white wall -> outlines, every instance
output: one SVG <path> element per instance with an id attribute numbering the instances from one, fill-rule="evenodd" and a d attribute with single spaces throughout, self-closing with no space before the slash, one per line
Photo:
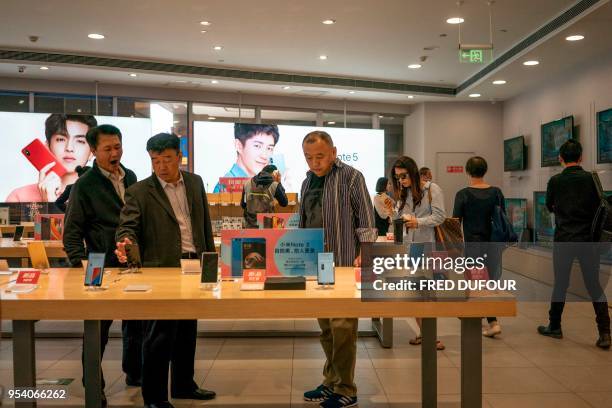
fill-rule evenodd
<path id="1" fill-rule="evenodd" d="M 540 163 L 540 128 L 541 124 L 570 115 L 574 115 L 574 124 L 578 129 L 579 140 L 583 146 L 583 167 L 588 170 L 605 170 L 600 176 L 605 189 L 612 189 L 612 165 L 606 164 L 596 165 L 596 112 L 612 107 L 612 56 L 599 61 L 585 61 L 584 65 L 559 78 L 554 78 L 542 84 L 537 88 L 516 97 L 503 103 L 503 135 L 504 139 L 524 134 L 528 148 L 528 164 L 527 171 L 504 173 L 504 193 L 508 197 L 529 199 L 529 225 L 532 226 L 532 200 L 534 191 L 545 191 L 548 180 L 551 176 L 561 171 L 561 167 L 551 167 L 541 168 Z"/>
<path id="2" fill-rule="evenodd" d="M 405 154 L 413 158 L 418 163 L 425 163 L 425 105 L 422 103 L 416 105 L 411 114 L 406 116 L 404 120 L 404 141 L 403 145 Z"/>

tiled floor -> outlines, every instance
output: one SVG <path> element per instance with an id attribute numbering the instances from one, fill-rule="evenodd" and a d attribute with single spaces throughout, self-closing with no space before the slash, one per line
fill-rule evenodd
<path id="1" fill-rule="evenodd" d="M 503 334 L 497 339 L 483 339 L 484 353 L 483 407 L 492 408 L 518 407 L 523 408 L 612 408 L 612 352 L 602 351 L 594 347 L 596 332 L 592 307 L 587 303 L 568 303 L 564 317 L 565 340 L 547 339 L 536 334 L 536 326 L 546 321 L 547 311 L 546 303 L 519 303 L 519 315 L 515 318 L 502 320 Z M 313 337 L 294 338 L 263 338 L 199 339 L 196 358 L 196 381 L 205 388 L 214 389 L 219 397 L 211 402 L 176 401 L 176 407 L 222 406 L 230 407 L 314 407 L 300 399 L 303 391 L 319 384 L 324 357 L 317 339 Z M 408 339 L 414 335 L 415 323 L 410 319 L 397 319 L 394 330 L 395 345 L 393 349 L 382 349 L 374 338 L 360 338 L 356 374 L 361 407 L 420 407 L 420 348 L 408 345 Z M 39 403 L 39 406 L 84 406 L 84 392 L 81 384 L 80 339 L 42 339 L 37 341 L 37 366 L 39 378 L 75 378 L 74 382 L 67 388 L 70 400 L 52 403 Z M 440 319 L 438 325 L 439 335 L 448 348 L 438 354 L 438 378 L 439 408 L 459 407 L 460 380 L 459 323 L 458 319 Z M 139 388 L 126 387 L 121 369 L 121 340 L 111 339 L 104 357 L 103 366 L 107 384 L 106 393 L 111 407 L 130 407 L 143 405 Z M 252 322 L 203 322 L 204 328 L 219 330 L 269 329 L 274 330 L 312 330 L 317 327 L 314 321 L 261 321 L 256 324 Z M 12 384 L 12 346 L 10 341 L 0 341 L 0 384 L 10 388 Z M 5 406 L 12 406 L 12 401 L 4 400 Z M 364 320 L 361 327 L 367 327 L 368 321 Z"/>

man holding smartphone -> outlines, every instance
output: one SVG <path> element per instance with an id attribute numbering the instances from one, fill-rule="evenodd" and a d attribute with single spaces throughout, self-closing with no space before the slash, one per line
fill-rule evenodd
<path id="1" fill-rule="evenodd" d="M 119 129 L 111 125 L 100 125 L 89 130 L 86 136 L 87 142 L 96 158 L 91 169 L 85 173 L 73 185 L 66 214 L 63 238 L 64 247 L 72 267 L 80 267 L 83 259 L 87 259 L 87 253 L 105 253 L 105 267 L 118 267 L 120 264 L 114 252 L 115 246 L 115 234 L 119 221 L 120 211 L 124 204 L 124 196 L 126 189 L 137 181 L 135 173 L 121 165 L 122 152 L 122 136 Z M 122 325 L 123 337 L 123 369 L 126 374 L 126 384 L 135 386 L 140 385 L 141 371 L 141 353 L 142 329 L 140 321 L 124 321 Z M 102 354 L 108 341 L 108 334 L 112 321 L 106 320 L 101 322 L 101 337 Z M 104 390 L 104 378 L 102 378 L 102 387 Z M 103 392 L 103 406 L 106 400 Z"/>
<path id="2" fill-rule="evenodd" d="M 274 212 L 274 201 L 276 200 L 280 206 L 285 207 L 288 205 L 288 199 L 284 189 L 281 183 L 281 175 L 275 165 L 267 165 L 254 177 L 244 186 L 241 198 L 241 207 L 243 208 L 246 228 L 258 229 L 257 218 L 257 213 L 270 213 Z"/>
<path id="3" fill-rule="evenodd" d="M 117 255 L 122 263 L 127 261 L 126 247 L 137 242 L 143 265 L 154 267 L 180 267 L 180 259 L 200 259 L 202 252 L 215 252 L 208 204 L 204 185 L 200 176 L 179 170 L 182 157 L 179 138 L 173 134 L 159 133 L 147 141 L 147 150 L 151 159 L 153 175 L 129 188 L 126 193 L 126 203 L 121 213 L 121 219 L 117 234 Z M 142 395 L 147 408 L 170 408 L 174 406 L 168 401 L 168 370 L 171 362 L 171 398 L 176 399 L 211 400 L 217 395 L 211 391 L 200 389 L 193 379 L 197 328 L 197 320 L 151 320 L 144 323 Z"/>
<path id="4" fill-rule="evenodd" d="M 300 207 L 300 228 L 323 228 L 324 232 L 325 251 L 333 253 L 336 266 L 361 266 L 360 246 L 362 242 L 375 242 L 377 237 L 374 221 L 373 209 L 363 175 L 359 171 L 337 159 L 337 151 L 329 134 L 322 131 L 314 131 L 305 136 L 302 145 L 304 155 L 310 170 L 302 185 Z M 318 320 L 321 330 L 320 340 L 326 356 L 326 361 L 323 371 L 323 383 L 313 390 L 304 393 L 304 400 L 309 401 L 318 401 L 323 408 L 353 407 L 357 405 L 357 389 L 354 380 L 356 359 L 358 318 L 327 318 Z"/>

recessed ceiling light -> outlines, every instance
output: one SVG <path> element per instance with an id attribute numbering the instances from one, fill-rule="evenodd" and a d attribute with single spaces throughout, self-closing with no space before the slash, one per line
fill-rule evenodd
<path id="1" fill-rule="evenodd" d="M 534 66 L 539 64 L 539 61 L 535 60 L 531 60 L 523 62 L 523 65 L 528 66 Z"/>
<path id="2" fill-rule="evenodd" d="M 221 46 L 215 46 L 212 48 L 216 51 L 219 51 L 223 49 L 223 47 Z"/>
<path id="3" fill-rule="evenodd" d="M 408 68 L 413 69 L 418 69 L 422 67 L 422 65 L 420 64 L 412 64 L 408 65 Z"/>
<path id="4" fill-rule="evenodd" d="M 90 33 L 89 35 L 88 33 L 88 38 L 93 39 L 104 39 L 105 37 L 104 35 L 95 33 Z"/>
<path id="5" fill-rule="evenodd" d="M 40 70 L 48 70 L 50 69 L 46 66 L 42 66 L 41 65 Z"/>
<path id="6" fill-rule="evenodd" d="M 330 121 L 326 124 L 330 125 L 334 125 L 337 123 L 334 121 Z"/>
<path id="7" fill-rule="evenodd" d="M 204 26 L 210 26 L 211 24 L 211 22 L 207 21 L 201 21 L 200 24 Z"/>
<path id="8" fill-rule="evenodd" d="M 216 120 L 216 117 L 212 116 L 209 116 L 208 119 L 211 120 Z"/>
<path id="9" fill-rule="evenodd" d="M 284 90 L 288 90 L 292 88 L 289 86 L 283 86 L 282 89 Z"/>
<path id="10" fill-rule="evenodd" d="M 353 90 L 348 91 L 349 94 L 355 94 L 355 91 Z"/>
<path id="11" fill-rule="evenodd" d="M 185 80 L 176 80 L 172 82 L 176 83 L 187 83 L 187 81 Z"/>
<path id="12" fill-rule="evenodd" d="M 207 30 L 201 30 L 200 32 L 203 34 L 207 33 Z"/>
<path id="13" fill-rule="evenodd" d="M 507 81 L 503 80 L 494 80 L 492 83 L 495 85 L 502 85 L 507 83 Z"/>
<path id="14" fill-rule="evenodd" d="M 323 20 L 322 23 L 326 25 L 332 25 L 336 23 L 336 20 L 332 19 L 325 19 L 327 20 Z"/>
<path id="15" fill-rule="evenodd" d="M 211 83 L 213 84 L 217 84 L 220 82 L 217 80 L 211 80 Z"/>
<path id="16" fill-rule="evenodd" d="M 408 95 L 408 97 L 407 95 L 408 99 L 414 99 L 414 95 Z"/>
<path id="17" fill-rule="evenodd" d="M 481 94 L 477 93 L 476 93 L 469 94 L 469 97 L 472 98 L 476 98 L 481 97 Z"/>
<path id="18" fill-rule="evenodd" d="M 21 101 L 20 99 L 18 103 L 20 104 L 24 104 L 25 102 L 26 101 L 22 99 Z"/>
<path id="19" fill-rule="evenodd" d="M 572 35 L 565 38 L 567 39 L 565 40 L 570 41 L 579 41 L 585 38 L 584 37 L 583 35 Z"/>
<path id="20" fill-rule="evenodd" d="M 460 24 L 464 22 L 465 21 L 463 18 L 459 17 L 454 17 L 446 20 L 447 23 L 450 24 Z"/>
<path id="21" fill-rule="evenodd" d="M 130 73 L 129 76 L 131 77 L 135 77 L 138 75 L 135 73 Z"/>
<path id="22" fill-rule="evenodd" d="M 321 60 L 326 60 L 329 58 L 325 55 L 320 55 L 319 58 Z"/>
<path id="23" fill-rule="evenodd" d="M 381 119 L 385 117 L 383 115 L 379 115 L 379 116 L 377 117 Z"/>

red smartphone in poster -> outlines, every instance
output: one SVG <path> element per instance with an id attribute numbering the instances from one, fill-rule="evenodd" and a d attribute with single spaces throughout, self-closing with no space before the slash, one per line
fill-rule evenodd
<path id="1" fill-rule="evenodd" d="M 34 139 L 32 142 L 22 149 L 22 153 L 31 164 L 39 171 L 51 162 L 57 162 L 51 170 L 57 174 L 60 177 L 64 176 L 67 172 L 65 168 L 51 152 L 43 142 L 38 139 Z"/>

